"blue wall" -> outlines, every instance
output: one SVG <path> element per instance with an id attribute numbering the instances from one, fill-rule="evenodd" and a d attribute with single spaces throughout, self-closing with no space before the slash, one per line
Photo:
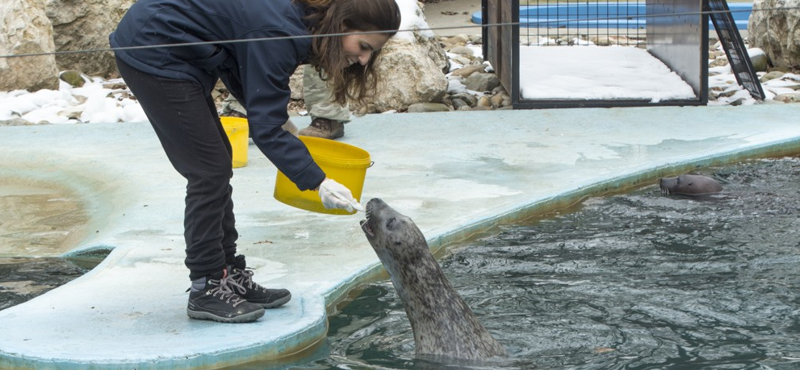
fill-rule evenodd
<path id="1" fill-rule="evenodd" d="M 520 22 L 522 27 L 537 27 L 544 28 L 549 27 L 588 28 L 644 28 L 646 24 L 646 6 L 644 2 L 632 3 L 599 2 L 595 3 L 561 3 L 552 5 L 530 6 L 520 6 Z M 729 3 L 728 5 L 735 22 L 739 30 L 746 30 L 753 3 Z M 472 14 L 472 23 L 481 24 L 483 14 L 479 11 Z M 713 23 L 709 20 L 709 29 L 714 30 Z"/>

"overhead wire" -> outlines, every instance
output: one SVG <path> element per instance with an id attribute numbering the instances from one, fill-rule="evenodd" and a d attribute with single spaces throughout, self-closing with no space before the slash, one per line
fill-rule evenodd
<path id="1" fill-rule="evenodd" d="M 313 35 L 278 36 L 272 37 L 238 39 L 162 44 L 104 48 L 28 53 L 0 55 L 3 59 L 30 57 L 36 57 L 54 55 L 54 56 L 74 54 L 95 53 L 133 50 L 157 48 L 168 48 L 207 45 L 211 44 L 215 45 L 286 40 L 326 37 L 338 37 L 355 34 L 371 34 L 392 33 L 396 31 L 366 31 L 362 32 L 340 33 Z M 432 31 L 438 31 L 454 29 L 500 27 L 511 26 L 523 26 L 532 24 L 543 25 L 550 23 L 565 22 L 564 18 L 556 20 L 547 20 L 532 22 L 509 22 L 485 24 L 439 27 L 419 28 L 398 30 L 397 33 Z M 757 10 L 742 10 L 738 9 L 724 10 L 706 10 L 698 12 L 670 13 L 638 15 L 634 18 L 654 18 L 727 13 L 760 11 L 773 10 L 796 9 L 800 7 L 774 7 L 772 8 L 761 8 Z M 632 18 L 626 14 L 625 16 L 582 18 L 581 21 L 602 21 Z"/>

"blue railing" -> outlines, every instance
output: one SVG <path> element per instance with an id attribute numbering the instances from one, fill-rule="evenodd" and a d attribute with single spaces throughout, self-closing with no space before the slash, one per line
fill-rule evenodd
<path id="1" fill-rule="evenodd" d="M 562 3 L 553 5 L 525 6 L 520 6 L 520 23 L 522 27 L 541 28 L 556 28 L 560 27 L 575 28 L 644 28 L 646 24 L 646 6 L 644 2 L 619 3 L 613 2 L 602 2 L 590 3 Z M 736 25 L 739 30 L 746 30 L 753 3 L 728 3 Z M 472 14 L 472 23 L 482 24 L 482 15 L 479 11 Z M 714 30 L 713 23 L 709 20 L 709 29 Z"/>

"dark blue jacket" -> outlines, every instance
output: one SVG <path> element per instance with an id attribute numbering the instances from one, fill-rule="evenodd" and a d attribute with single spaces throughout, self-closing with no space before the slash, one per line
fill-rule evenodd
<path id="1" fill-rule="evenodd" d="M 116 55 L 130 65 L 144 72 L 167 78 L 197 82 L 209 96 L 217 80 L 221 78 L 230 91 L 247 109 L 251 135 L 258 148 L 290 179 L 302 190 L 313 189 L 321 183 L 325 175 L 311 157 L 303 143 L 280 127 L 288 120 L 287 105 L 290 98 L 289 79 L 299 64 L 305 62 L 310 51 L 311 38 L 240 42 L 225 42 L 231 40 L 309 35 L 309 31 L 303 19 L 307 8 L 301 3 L 295 3 L 291 0 L 139 0 L 128 11 L 110 37 L 111 47 L 121 47 L 189 43 L 205 41 L 216 42 L 209 44 L 124 50 L 116 50 Z"/>

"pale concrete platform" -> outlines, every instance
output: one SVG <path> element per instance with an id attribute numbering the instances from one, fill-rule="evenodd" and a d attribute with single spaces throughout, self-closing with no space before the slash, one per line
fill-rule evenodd
<path id="1" fill-rule="evenodd" d="M 149 123 L 117 123 L 11 127 L 0 127 L 0 177 L 62 183 L 80 192 L 92 216 L 74 252 L 99 247 L 114 248 L 106 260 L 86 275 L 32 300 L 0 312 L 0 368 L 73 369 L 85 368 L 146 369 L 212 368 L 265 359 L 279 361 L 312 349 L 325 338 L 328 308 L 361 283 L 379 277 L 383 269 L 359 227 L 360 216 L 335 216 L 311 213 L 286 206 L 272 198 L 276 170 L 251 143 L 248 167 L 237 169 L 232 179 L 241 253 L 245 254 L 261 285 L 290 288 L 294 298 L 283 308 L 270 310 L 255 324 L 227 324 L 190 320 L 185 313 L 189 285 L 182 234 L 184 182 L 167 161 Z M 362 202 L 377 196 L 414 219 L 435 249 L 498 223 L 524 218 L 545 207 L 557 207 L 578 201 L 581 197 L 638 184 L 654 183 L 657 176 L 683 172 L 692 168 L 758 156 L 800 153 L 800 105 L 767 104 L 736 107 L 682 107 L 500 111 L 370 115 L 348 123 L 343 141 L 368 150 L 375 164 L 368 170 Z M 297 118 L 295 123 L 304 128 L 309 119 Z"/>

